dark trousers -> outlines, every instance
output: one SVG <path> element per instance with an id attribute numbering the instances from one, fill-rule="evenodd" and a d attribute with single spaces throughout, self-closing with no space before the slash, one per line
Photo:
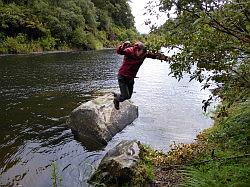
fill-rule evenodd
<path id="1" fill-rule="evenodd" d="M 116 96 L 117 101 L 122 102 L 125 100 L 130 99 L 132 95 L 133 91 L 134 82 L 134 78 L 129 78 L 119 75 L 118 76 L 118 81 L 120 90 L 120 94 L 117 94 L 117 98 Z"/>

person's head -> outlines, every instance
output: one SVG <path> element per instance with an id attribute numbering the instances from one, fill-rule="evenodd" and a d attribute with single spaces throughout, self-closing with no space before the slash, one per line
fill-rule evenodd
<path id="1" fill-rule="evenodd" d="M 146 48 L 144 44 L 145 43 L 143 43 L 139 41 L 135 43 L 134 46 L 136 56 L 140 56 L 146 52 Z"/>

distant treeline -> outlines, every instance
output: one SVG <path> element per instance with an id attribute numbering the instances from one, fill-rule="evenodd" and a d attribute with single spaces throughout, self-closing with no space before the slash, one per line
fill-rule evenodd
<path id="1" fill-rule="evenodd" d="M 113 46 L 121 41 L 129 39 L 131 40 L 139 35 L 138 34 L 134 26 L 134 18 L 127 0 L 42 0 L 0 0 L 0 53 L 24 53 L 38 51 L 80 49 L 87 50 Z"/>

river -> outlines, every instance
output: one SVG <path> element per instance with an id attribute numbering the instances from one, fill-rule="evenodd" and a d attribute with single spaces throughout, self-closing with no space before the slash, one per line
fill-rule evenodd
<path id="1" fill-rule="evenodd" d="M 52 186 L 51 162 L 56 163 L 58 174 L 62 179 L 61 186 L 87 186 L 86 180 L 106 151 L 113 147 L 122 140 L 138 140 L 158 150 L 169 151 L 169 146 L 174 143 L 185 143 L 192 142 L 198 132 L 212 125 L 212 120 L 203 114 L 202 107 L 202 100 L 207 99 L 210 93 L 206 90 L 201 90 L 201 84 L 195 81 L 190 82 L 187 75 L 179 82 L 174 78 L 168 75 L 170 71 L 168 63 L 157 60 L 146 59 L 139 72 L 135 84 L 132 100 L 139 108 L 139 118 L 114 137 L 103 150 L 94 150 L 88 149 L 75 139 L 71 131 L 64 124 L 65 119 L 71 111 L 82 103 L 96 97 L 106 90 L 117 89 L 117 83 L 116 74 L 122 60 L 122 56 L 117 55 L 113 49 L 95 51 L 60 53 L 0 56 L 0 60 L 0 151 L 0 186 L 10 186 L 43 187 Z"/>

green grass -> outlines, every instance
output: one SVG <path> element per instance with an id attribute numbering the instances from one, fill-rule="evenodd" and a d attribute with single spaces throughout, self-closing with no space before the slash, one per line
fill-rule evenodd
<path id="1" fill-rule="evenodd" d="M 221 117 L 217 119 L 215 125 L 205 132 L 208 144 L 213 153 L 209 155 L 204 152 L 198 160 L 194 159 L 195 162 L 200 163 L 195 166 L 190 166 L 185 168 L 182 172 L 186 178 L 184 186 L 203 187 L 213 187 L 236 186 L 242 187 L 250 185 L 250 148 L 249 144 L 250 140 L 250 103 L 249 99 L 231 106 L 228 110 L 228 114 L 227 117 Z M 205 160 L 207 162 L 201 162 Z"/>
<path id="2" fill-rule="evenodd" d="M 51 167 L 51 174 L 53 183 L 53 187 L 63 186 L 62 185 L 62 180 L 63 180 L 61 176 L 59 174 L 58 168 L 58 164 L 56 162 L 52 162 Z"/>
<path id="3" fill-rule="evenodd" d="M 184 175 L 186 176 L 186 182 L 184 186 L 203 187 L 212 187 L 239 186 L 249 186 L 250 182 L 249 177 L 250 175 L 249 164 L 232 162 L 228 163 L 218 162 L 211 162 L 211 163 L 201 166 L 197 168 L 189 167 L 184 171 Z"/>
<path id="4" fill-rule="evenodd" d="M 208 137 L 210 142 L 212 143 L 216 143 L 223 149 L 242 152 L 249 152 L 250 148 L 249 142 L 250 138 L 250 102 L 249 100 L 232 107 L 231 109 L 228 117 L 221 120 L 212 128 L 211 132 Z"/>

